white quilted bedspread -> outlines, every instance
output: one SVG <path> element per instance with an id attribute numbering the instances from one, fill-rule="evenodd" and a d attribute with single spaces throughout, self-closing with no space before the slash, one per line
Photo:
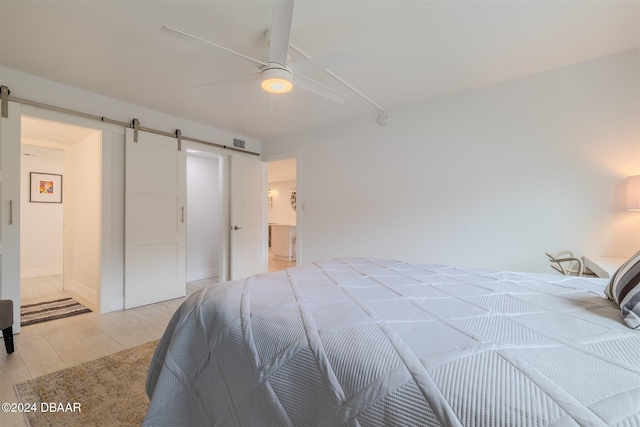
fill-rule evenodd
<path id="1" fill-rule="evenodd" d="M 465 426 L 640 426 L 640 332 L 624 326 L 619 309 L 603 296 L 606 280 L 577 278 L 546 274 L 516 273 L 371 259 L 339 259 L 209 286 L 188 298 L 174 315 L 155 353 L 148 376 L 147 389 L 151 402 L 144 425 L 163 426 Z"/>

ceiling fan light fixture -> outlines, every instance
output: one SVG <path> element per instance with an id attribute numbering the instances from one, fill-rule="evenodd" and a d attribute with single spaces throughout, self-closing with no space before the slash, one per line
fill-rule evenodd
<path id="1" fill-rule="evenodd" d="M 264 90 L 270 93 L 278 94 L 287 93 L 293 88 L 292 81 L 292 76 L 291 72 L 283 68 L 269 68 L 262 71 L 262 81 L 261 85 Z"/>

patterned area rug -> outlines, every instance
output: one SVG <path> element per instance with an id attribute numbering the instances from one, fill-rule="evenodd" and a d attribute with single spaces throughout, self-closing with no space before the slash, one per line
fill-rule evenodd
<path id="1" fill-rule="evenodd" d="M 91 312 L 91 310 L 70 297 L 56 300 L 25 305 L 22 305 L 20 309 L 21 315 L 21 326 L 27 326 L 33 324 L 44 322 Z"/>
<path id="2" fill-rule="evenodd" d="M 155 340 L 145 344 L 69 368 L 39 377 L 16 385 L 15 388 L 21 403 L 31 405 L 36 411 L 24 413 L 30 427 L 53 426 L 77 427 L 94 426 L 139 426 L 144 419 L 149 403 L 145 390 L 146 377 L 152 356 L 159 340 Z"/>

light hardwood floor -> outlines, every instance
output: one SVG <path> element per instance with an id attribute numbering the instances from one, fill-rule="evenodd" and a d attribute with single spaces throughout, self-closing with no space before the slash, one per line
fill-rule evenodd
<path id="1" fill-rule="evenodd" d="M 14 389 L 14 385 L 49 373 L 95 359 L 160 338 L 172 315 L 185 298 L 176 299 L 133 309 L 114 312 L 102 315 L 98 313 L 96 307 L 74 293 L 62 289 L 62 275 L 25 279 L 21 280 L 21 305 L 72 296 L 95 312 L 23 327 L 14 339 L 15 352 L 8 356 L 0 339 L 0 402 L 19 403 Z M 14 413 L 5 413 L 0 411 L 0 427 L 27 427 L 22 414 Z M 276 271 L 295 266 L 295 262 L 275 260 L 269 256 L 269 271 Z M 187 283 L 187 296 L 210 283 L 218 283 L 216 278 Z"/>
<path id="2" fill-rule="evenodd" d="M 268 271 L 271 272 L 283 270 L 290 267 L 294 267 L 296 265 L 296 261 L 286 261 L 274 259 L 270 249 L 269 248 Z"/>
<path id="3" fill-rule="evenodd" d="M 87 301 L 68 291 L 62 290 L 61 276 L 51 276 L 44 278 L 24 279 L 21 283 L 21 305 L 68 296 L 72 296 L 95 312 L 23 327 L 14 339 L 15 352 L 8 356 L 4 350 L 4 344 L 0 341 L 0 402 L 19 403 L 14 389 L 14 385 L 39 376 L 95 359 L 160 338 L 171 317 L 184 298 L 177 299 L 133 309 L 114 312 L 102 315 L 96 312 L 96 308 Z M 7 427 L 27 426 L 21 413 L 5 413 L 0 411 L 0 426 Z M 217 283 L 216 278 L 187 283 L 187 295 L 211 283 Z"/>

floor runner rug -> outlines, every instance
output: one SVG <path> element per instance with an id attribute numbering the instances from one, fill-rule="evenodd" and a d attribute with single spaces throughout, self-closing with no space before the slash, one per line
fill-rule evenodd
<path id="1" fill-rule="evenodd" d="M 20 309 L 21 317 L 21 326 L 27 326 L 33 324 L 44 322 L 91 312 L 91 310 L 70 297 L 58 299 L 53 301 L 49 301 L 25 305 L 22 305 Z"/>
<path id="2" fill-rule="evenodd" d="M 15 389 L 21 403 L 30 405 L 35 411 L 25 412 L 25 417 L 30 427 L 53 426 L 75 427 L 98 426 L 140 426 L 150 404 L 145 391 L 146 378 L 153 353 L 158 343 L 158 339 L 145 344 L 72 367 L 51 373 L 16 385 Z"/>

